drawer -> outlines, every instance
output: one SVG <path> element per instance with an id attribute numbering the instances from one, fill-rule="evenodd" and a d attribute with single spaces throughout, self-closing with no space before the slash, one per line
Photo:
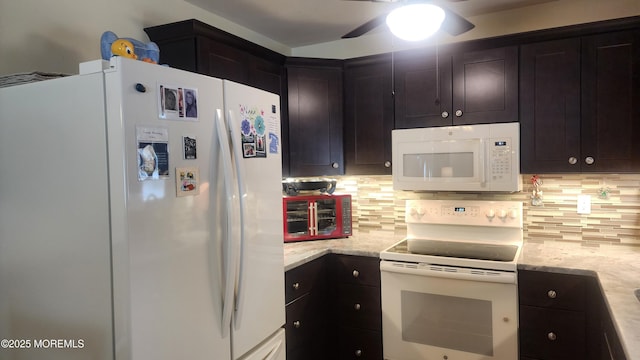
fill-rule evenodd
<path id="1" fill-rule="evenodd" d="M 518 273 L 518 284 L 519 304 L 526 305 L 581 311 L 586 310 L 587 289 L 587 280 L 584 276 L 567 274 L 520 270 Z"/>
<path id="2" fill-rule="evenodd" d="M 286 306 L 286 316 L 285 331 L 286 337 L 287 359 L 291 360 L 296 359 L 310 359 L 315 358 L 310 355 L 325 351 L 326 346 L 325 337 L 320 335 L 325 333 L 326 315 L 323 311 L 318 311 L 321 301 L 311 293 L 307 293 Z M 324 358 L 319 355 L 318 359 Z"/>
<path id="3" fill-rule="evenodd" d="M 381 331 L 381 301 L 380 288 L 369 286 L 362 286 L 347 284 L 342 284 L 338 286 L 338 291 L 334 300 L 335 306 L 335 313 L 341 323 L 347 326 Z"/>
<path id="4" fill-rule="evenodd" d="M 347 255 L 335 255 L 330 258 L 330 265 L 332 281 L 339 283 L 346 283 L 358 285 L 364 285 L 380 287 L 380 260 L 376 257 L 355 256 Z"/>
<path id="5" fill-rule="evenodd" d="M 382 360 L 383 353 L 382 344 L 382 333 L 379 331 L 375 331 L 365 330 L 347 327 L 344 327 L 339 329 L 338 352 L 336 358 L 339 360 Z"/>
<path id="6" fill-rule="evenodd" d="M 324 283 L 325 279 L 324 263 L 325 259 L 323 257 L 299 266 L 290 270 L 285 273 L 285 303 L 287 304 L 299 297 L 311 291 L 315 287 L 322 287 Z M 322 292 L 324 289 L 320 289 Z"/>
<path id="7" fill-rule="evenodd" d="M 586 359 L 586 320 L 584 312 L 544 308 L 528 306 L 520 306 L 520 326 L 519 330 L 520 352 L 523 357 L 527 357 L 550 360 L 557 359 Z"/>

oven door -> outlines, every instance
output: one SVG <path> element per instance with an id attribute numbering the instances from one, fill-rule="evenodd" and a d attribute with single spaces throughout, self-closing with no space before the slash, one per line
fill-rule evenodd
<path id="1" fill-rule="evenodd" d="M 488 270 L 480 270 L 388 261 L 382 260 L 381 265 L 381 276 L 383 343 L 384 358 L 391 360 L 447 359 L 456 360 L 513 360 L 518 358 L 518 307 L 516 273 Z"/>

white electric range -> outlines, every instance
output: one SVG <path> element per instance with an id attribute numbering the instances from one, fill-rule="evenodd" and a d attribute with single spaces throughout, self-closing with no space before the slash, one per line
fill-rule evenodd
<path id="1" fill-rule="evenodd" d="M 407 237 L 381 253 L 381 274 L 383 325 L 383 346 L 385 359 L 396 360 L 443 359 L 470 360 L 517 360 L 518 352 L 517 332 L 518 328 L 517 263 L 523 244 L 522 203 L 509 201 L 425 200 L 407 200 L 406 208 Z"/>

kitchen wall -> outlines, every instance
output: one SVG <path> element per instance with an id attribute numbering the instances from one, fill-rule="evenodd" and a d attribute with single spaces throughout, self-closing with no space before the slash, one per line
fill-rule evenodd
<path id="1" fill-rule="evenodd" d="M 289 48 L 268 38 L 182 0 L 113 0 L 109 1 L 79 0 L 44 1 L 39 0 L 0 0 L 0 75 L 22 72 L 41 71 L 74 74 L 78 73 L 78 63 L 100 58 L 100 35 L 108 29 L 120 36 L 149 41 L 143 28 L 194 18 L 243 38 L 284 54 L 290 54 Z"/>
<path id="2" fill-rule="evenodd" d="M 515 194 L 495 194 L 428 192 L 393 191 L 391 176 L 378 176 L 338 177 L 337 193 L 347 193 L 353 196 L 353 226 L 360 234 L 383 231 L 393 232 L 403 234 L 406 230 L 404 219 L 405 199 L 465 199 L 522 201 L 524 205 L 524 233 L 526 241 L 541 241 L 546 240 L 579 242 L 586 246 L 598 246 L 602 244 L 615 244 L 640 245 L 640 174 L 631 174 L 617 175 L 612 174 L 576 175 L 561 174 L 539 175 L 542 180 L 543 205 L 539 207 L 531 205 L 531 196 L 533 188 L 530 174 L 522 176 L 523 184 L 523 191 Z M 578 214 L 576 208 L 578 194 L 591 195 L 591 214 Z M 601 197 L 603 190 L 608 191 L 606 199 Z"/>
<path id="3" fill-rule="evenodd" d="M 468 40 L 534 30 L 616 18 L 640 15 L 640 0 L 555 0 L 520 9 L 470 17 L 476 28 L 461 36 L 453 37 L 441 34 L 425 42 L 409 43 L 398 41 L 386 31 L 375 31 L 356 39 L 340 40 L 293 49 L 182 0 L 115 0 L 109 1 L 77 0 L 44 1 L 40 0 L 0 0 L 0 75 L 34 71 L 59 72 L 73 74 L 78 73 L 78 63 L 100 58 L 99 43 L 100 35 L 108 29 L 120 36 L 148 40 L 143 28 L 193 18 L 285 55 L 342 59 L 388 52 L 407 48 L 432 45 L 436 42 L 443 43 Z"/>

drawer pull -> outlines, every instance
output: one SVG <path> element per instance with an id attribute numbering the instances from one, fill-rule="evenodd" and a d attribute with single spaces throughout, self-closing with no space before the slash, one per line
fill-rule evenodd
<path id="1" fill-rule="evenodd" d="M 556 334 L 554 332 L 550 332 L 547 334 L 547 338 L 551 341 L 555 341 L 557 338 Z"/>
<path id="2" fill-rule="evenodd" d="M 557 294 L 555 290 L 550 290 L 547 292 L 547 296 L 552 299 L 555 299 L 557 296 Z"/>
<path id="3" fill-rule="evenodd" d="M 301 322 L 299 321 L 294 321 L 293 326 L 296 328 L 300 328 L 301 324 Z"/>
<path id="4" fill-rule="evenodd" d="M 358 278 L 359 276 L 359 271 L 357 270 L 353 270 L 352 274 L 354 278 Z"/>
<path id="5" fill-rule="evenodd" d="M 293 284 L 293 288 L 294 290 L 298 290 L 300 286 L 301 285 L 297 282 Z"/>
<path id="6" fill-rule="evenodd" d="M 354 304 L 354 309 L 357 311 L 361 309 L 361 305 L 359 303 L 355 303 L 357 304 Z"/>
<path id="7" fill-rule="evenodd" d="M 362 350 L 359 349 L 355 351 L 355 356 L 357 357 L 361 357 L 362 355 Z"/>

